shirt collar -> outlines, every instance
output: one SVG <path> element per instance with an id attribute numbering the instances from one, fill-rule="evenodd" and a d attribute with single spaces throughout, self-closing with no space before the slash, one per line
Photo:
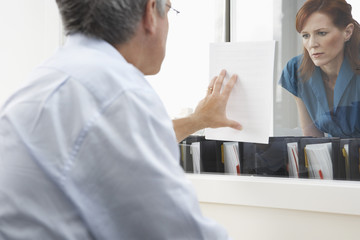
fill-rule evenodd
<path id="1" fill-rule="evenodd" d="M 354 75 L 354 73 L 348 60 L 345 56 L 339 72 L 336 82 L 334 92 L 334 110 L 336 111 L 337 106 L 338 106 L 343 95 L 351 80 Z M 324 109 L 328 111 L 330 110 L 329 108 L 324 84 L 322 80 L 321 71 L 319 67 L 316 67 L 314 72 L 312 76 L 309 80 L 308 83 L 315 95 L 318 100 Z"/>
<path id="2" fill-rule="evenodd" d="M 335 109 L 339 104 L 342 97 L 350 82 L 354 75 L 354 73 L 350 64 L 347 58 L 348 57 L 344 57 L 344 60 L 340 69 L 337 80 L 336 81 L 334 92 L 334 105 Z"/>
<path id="3" fill-rule="evenodd" d="M 316 97 L 318 101 L 326 112 L 330 111 L 329 110 L 329 107 L 326 95 L 325 86 L 322 80 L 321 71 L 319 67 L 316 67 L 312 76 L 306 83 L 313 92 Z"/>
<path id="4" fill-rule="evenodd" d="M 67 36 L 67 41 L 66 39 L 65 47 L 80 47 L 78 46 L 86 47 L 98 50 L 103 52 L 123 62 L 127 62 L 126 60 L 116 48 L 104 40 L 99 38 L 87 36 L 81 33 L 75 33 Z"/>

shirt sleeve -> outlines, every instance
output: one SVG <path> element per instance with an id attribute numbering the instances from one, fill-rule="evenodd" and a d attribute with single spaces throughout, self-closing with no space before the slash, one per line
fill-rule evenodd
<path id="1" fill-rule="evenodd" d="M 160 101 L 154 101 L 154 95 L 145 91 L 140 93 L 128 92 L 117 99 L 95 119 L 85 135 L 76 158 L 68 175 L 68 192 L 72 200 L 77 206 L 96 239 L 200 239 L 228 239 L 226 231 L 215 222 L 202 216 L 196 195 L 179 164 L 178 147 L 171 123 Z"/>
<path id="2" fill-rule="evenodd" d="M 299 68 L 300 62 L 302 58 L 302 54 L 291 59 L 287 64 L 283 70 L 282 73 L 279 83 L 280 85 L 294 95 L 298 97 L 299 97 L 298 81 L 300 80 L 299 73 Z"/>

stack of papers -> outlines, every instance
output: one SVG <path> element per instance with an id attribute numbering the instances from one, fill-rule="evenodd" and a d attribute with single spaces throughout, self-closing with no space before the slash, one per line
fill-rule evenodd
<path id="1" fill-rule="evenodd" d="M 259 143 L 268 143 L 269 136 L 273 136 L 273 100 L 274 78 L 275 41 L 266 41 L 262 42 L 246 42 L 224 43 L 215 43 L 210 45 L 210 79 L 219 74 L 222 69 L 227 70 L 226 83 L 234 73 L 238 75 L 238 79 L 229 98 L 226 112 L 228 118 L 239 122 L 243 126 L 243 130 L 239 131 L 231 128 L 205 129 L 205 135 L 206 139 L 210 139 L 228 141 L 237 141 Z"/>

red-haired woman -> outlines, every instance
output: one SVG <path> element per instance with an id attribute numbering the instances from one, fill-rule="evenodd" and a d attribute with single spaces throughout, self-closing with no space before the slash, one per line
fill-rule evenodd
<path id="1" fill-rule="evenodd" d="M 296 29 L 301 34 L 303 41 L 304 53 L 290 60 L 284 69 L 280 81 L 281 85 L 294 95 L 297 104 L 303 135 L 319 137 L 326 135 L 340 137 L 360 137 L 360 60 L 359 56 L 360 38 L 360 27 L 357 21 L 353 19 L 351 12 L 352 8 L 345 0 L 307 0 L 298 12 L 296 18 Z"/>

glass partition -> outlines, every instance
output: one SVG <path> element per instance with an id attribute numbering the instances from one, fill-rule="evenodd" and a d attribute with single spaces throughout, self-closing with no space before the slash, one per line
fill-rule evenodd
<path id="1" fill-rule="evenodd" d="M 199 101 L 205 96 L 209 79 L 209 42 L 224 42 L 226 39 L 226 27 L 225 23 L 226 1 L 222 0 L 172 0 L 171 2 L 173 7 L 181 12 L 178 15 L 169 13 L 169 29 L 166 54 L 160 73 L 155 76 L 148 76 L 149 81 L 162 99 L 171 117 L 178 117 L 191 112 Z"/>
<path id="2" fill-rule="evenodd" d="M 162 69 L 158 75 L 148 78 L 163 100 L 166 108 L 172 118 L 180 117 L 190 113 L 200 99 L 204 98 L 209 78 L 209 43 L 230 41 L 234 42 L 249 41 L 276 40 L 277 44 L 274 83 L 274 107 L 273 111 L 274 121 L 274 135 L 269 140 L 269 144 L 260 144 L 244 142 L 232 143 L 202 139 L 201 132 L 197 136 L 191 136 L 179 145 L 182 155 L 181 163 L 186 171 L 199 173 L 204 172 L 241 175 L 276 176 L 281 177 L 356 180 L 360 179 L 359 168 L 359 147 L 357 139 L 330 138 L 308 138 L 302 137 L 297 108 L 293 96 L 278 84 L 283 68 L 291 58 L 302 53 L 302 43 L 301 36 L 295 31 L 295 17 L 298 10 L 306 0 L 259 0 L 255 1 L 235 0 L 172 0 L 172 6 L 179 10 L 180 14 L 169 17 L 170 30 L 168 40 L 167 53 Z M 360 3 L 355 0 L 347 0 L 353 7 L 353 15 L 355 19 L 360 19 Z M 225 161 L 232 155 L 232 163 Z M 194 161 L 194 154 L 198 154 L 196 158 L 196 165 Z M 194 144 L 194 137 L 200 142 Z"/>

